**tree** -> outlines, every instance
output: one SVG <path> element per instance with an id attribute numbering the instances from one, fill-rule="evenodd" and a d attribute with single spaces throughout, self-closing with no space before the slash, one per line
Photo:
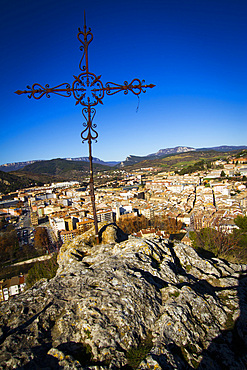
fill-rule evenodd
<path id="1" fill-rule="evenodd" d="M 141 216 L 131 217 L 120 217 L 119 221 L 117 223 L 118 227 L 125 233 L 127 234 L 131 234 L 139 231 L 148 227 L 149 227 L 149 222 L 147 218 L 142 215 Z"/>
<path id="2" fill-rule="evenodd" d="M 239 228 L 242 232 L 247 233 L 247 216 L 237 216 L 234 220 L 234 222 Z"/>
<path id="3" fill-rule="evenodd" d="M 228 255 L 232 254 L 233 251 L 237 252 L 239 248 L 238 240 L 232 233 L 226 234 L 222 229 L 220 224 L 216 229 L 210 228 L 203 228 L 198 231 L 191 232 L 190 237 L 192 241 L 192 245 L 195 249 L 199 251 L 204 250 L 208 251 L 212 253 L 217 257 L 225 257 Z"/>
<path id="4" fill-rule="evenodd" d="M 19 247 L 19 243 L 16 231 L 14 230 L 10 230 L 12 231 L 6 231 L 0 234 L 0 250 L 1 262 L 7 262 L 5 261 L 9 260 L 12 262 L 15 257 L 17 252 L 18 252 Z"/>
<path id="5" fill-rule="evenodd" d="M 236 239 L 238 239 L 238 242 L 241 249 L 240 254 L 241 259 L 245 261 L 247 258 L 247 217 L 245 216 L 237 216 L 234 220 L 235 223 L 238 227 L 238 229 L 234 229 L 233 233 Z"/>
<path id="6" fill-rule="evenodd" d="M 169 234 L 174 234 L 179 233 L 181 229 L 183 224 L 181 221 L 177 221 L 176 218 L 170 217 L 166 216 L 168 215 L 162 214 L 164 215 L 157 216 L 156 215 L 152 221 L 153 226 L 158 229 L 161 230 L 162 230 Z"/>
<path id="7" fill-rule="evenodd" d="M 47 260 L 40 262 L 35 263 L 35 265 L 28 271 L 27 282 L 26 280 L 27 286 L 27 288 L 29 288 L 33 285 L 39 280 L 43 278 L 51 279 L 52 278 L 56 275 L 57 267 L 58 269 L 57 258 L 57 254 L 55 254 L 48 260 Z"/>
<path id="8" fill-rule="evenodd" d="M 49 246 L 49 236 L 46 228 L 44 227 L 37 227 L 35 231 L 34 240 L 34 248 L 38 250 L 40 253 L 44 253 L 48 250 Z"/>
<path id="9" fill-rule="evenodd" d="M 221 177 L 226 177 L 226 175 L 224 171 L 222 169 L 220 176 Z"/>

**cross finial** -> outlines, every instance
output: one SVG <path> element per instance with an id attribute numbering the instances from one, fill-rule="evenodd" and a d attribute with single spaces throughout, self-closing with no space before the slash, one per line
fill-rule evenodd
<path id="1" fill-rule="evenodd" d="M 86 34 L 86 13 L 84 9 L 84 31 Z"/>

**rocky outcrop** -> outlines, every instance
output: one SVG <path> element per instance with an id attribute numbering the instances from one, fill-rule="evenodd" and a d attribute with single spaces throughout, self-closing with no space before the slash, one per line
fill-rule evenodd
<path id="1" fill-rule="evenodd" d="M 109 231 L 105 226 L 105 241 L 109 237 L 108 244 L 90 246 L 89 237 L 81 236 L 61 248 L 58 258 L 59 268 L 55 277 L 49 281 L 41 280 L 28 290 L 16 298 L 0 306 L 0 345 L 0 369 L 129 369 L 133 368 L 144 369 L 247 369 L 247 358 L 246 354 L 247 336 L 246 303 L 247 266 L 227 263 L 217 259 L 208 260 L 201 257 L 191 248 L 180 243 L 170 244 L 165 239 L 142 239 L 132 238 L 118 243 L 113 241 L 119 234 L 115 226 L 109 226 Z"/>

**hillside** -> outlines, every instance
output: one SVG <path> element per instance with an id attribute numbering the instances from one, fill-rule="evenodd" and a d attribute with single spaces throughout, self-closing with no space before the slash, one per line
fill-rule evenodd
<path id="1" fill-rule="evenodd" d="M 1 165 L 0 166 L 0 171 L 9 172 L 17 171 L 21 169 L 30 164 L 32 164 L 36 162 L 42 162 L 45 160 L 32 160 L 34 161 L 18 162 L 12 163 L 8 163 Z M 108 166 L 114 166 L 118 164 L 120 163 L 112 161 L 110 162 L 105 162 L 97 158 L 93 157 L 93 163 L 95 163 Z M 89 162 L 89 158 L 87 157 L 79 157 L 75 158 L 61 158 L 68 161 L 76 161 Z"/>
<path id="2" fill-rule="evenodd" d="M 32 164 L 26 166 L 20 170 L 15 172 L 16 175 L 21 176 L 26 176 L 38 179 L 43 179 L 45 178 L 50 181 L 73 180 L 81 181 L 84 176 L 88 176 L 89 168 L 89 163 L 80 161 L 70 161 L 62 159 L 52 159 L 54 160 L 36 162 Z M 93 164 L 94 171 L 98 171 L 107 170 L 111 167 L 99 164 Z"/>
<path id="3" fill-rule="evenodd" d="M 232 151 L 228 152 L 208 151 L 190 151 L 182 153 L 166 155 L 166 156 L 153 159 L 149 158 L 145 160 L 138 162 L 130 167 L 134 169 L 143 168 L 158 168 L 163 171 L 171 171 L 178 170 L 202 160 L 207 161 L 214 161 L 220 159 L 225 159 L 237 153 Z M 126 169 L 127 169 L 131 166 L 125 165 Z"/>
<path id="4" fill-rule="evenodd" d="M 20 177 L 13 174 L 8 173 L 1 171 L 0 172 L 0 193 L 7 194 L 11 192 L 14 192 L 19 189 L 24 188 L 30 187 L 35 185 L 35 181 L 32 179 L 28 177 Z M 38 183 L 41 185 L 44 183 Z"/>
<path id="5" fill-rule="evenodd" d="M 126 160 L 121 162 L 120 165 L 121 167 L 128 166 L 136 164 L 140 162 L 152 160 L 162 158 L 171 155 L 183 153 L 188 152 L 205 152 L 209 151 L 210 152 L 214 151 L 219 152 L 234 152 L 243 150 L 247 148 L 246 146 L 221 146 L 209 148 L 205 148 L 197 149 L 190 147 L 180 146 L 176 146 L 178 147 L 171 148 L 161 149 L 155 153 L 150 154 L 145 156 L 141 156 L 129 155 L 126 159 Z"/>
<path id="6" fill-rule="evenodd" d="M 129 155 L 126 159 L 125 161 L 121 162 L 120 166 L 122 167 L 124 166 L 128 166 L 136 164 L 145 160 L 153 160 L 157 158 L 166 157 L 164 156 L 180 153 L 186 152 L 195 151 L 195 149 L 190 147 L 178 146 L 174 148 L 171 148 L 161 149 L 155 153 L 150 154 L 145 156 L 141 156 Z"/>
<path id="7" fill-rule="evenodd" d="M 88 177 L 89 169 L 89 162 L 75 161 L 60 159 L 54 159 L 47 161 L 37 161 L 24 167 L 20 170 L 11 172 L 12 173 L 0 171 L 0 192 L 5 194 L 19 189 L 37 185 L 42 185 L 46 183 L 50 183 L 60 181 L 66 181 L 70 180 L 83 181 L 86 176 Z M 111 169 L 111 167 L 99 164 L 94 164 L 94 172 Z"/>
<path id="8" fill-rule="evenodd" d="M 145 369 L 217 369 L 246 369 L 247 357 L 247 323 L 246 319 L 247 273 L 247 265 L 232 264 L 216 258 L 206 259 L 199 256 L 194 249 L 180 243 L 170 244 L 167 240 L 158 238 L 118 240 L 119 231 L 114 225 L 105 226 L 99 231 L 104 243 L 90 247 L 90 233 L 85 234 L 62 246 L 58 256 L 59 267 L 56 276 L 50 280 L 42 279 L 31 288 L 17 297 L 1 305 L 0 316 L 0 367 L 7 370 L 18 369 Z"/>

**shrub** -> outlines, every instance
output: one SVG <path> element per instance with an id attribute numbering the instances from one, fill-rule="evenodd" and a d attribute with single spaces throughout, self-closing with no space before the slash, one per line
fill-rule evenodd
<path id="1" fill-rule="evenodd" d="M 41 261 L 37 262 L 28 272 L 27 281 L 26 279 L 27 288 L 29 288 L 35 284 L 38 281 L 43 278 L 51 279 L 52 278 L 56 275 L 56 272 L 58 268 L 57 259 L 57 254 L 54 254 L 49 260 Z"/>

